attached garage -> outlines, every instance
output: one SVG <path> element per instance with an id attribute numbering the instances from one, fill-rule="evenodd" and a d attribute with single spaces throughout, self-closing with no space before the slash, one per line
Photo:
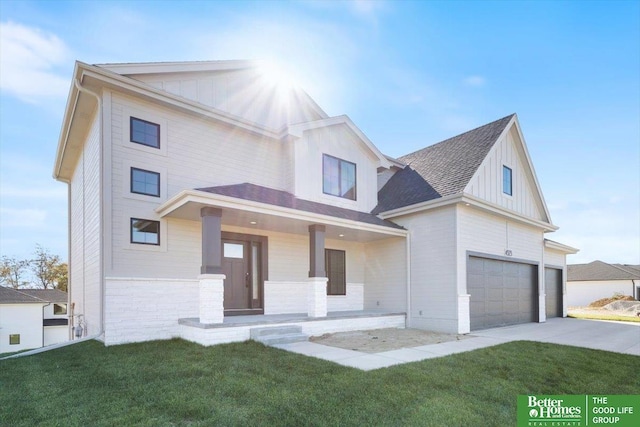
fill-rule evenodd
<path id="1" fill-rule="evenodd" d="M 546 309 L 546 318 L 558 317 L 562 317 L 563 315 L 562 273 L 561 269 L 550 268 L 546 267 L 545 269 Z"/>
<path id="2" fill-rule="evenodd" d="M 538 288 L 537 265 L 470 256 L 467 265 L 467 286 L 470 297 L 470 324 L 471 330 L 475 330 L 538 321 Z"/>

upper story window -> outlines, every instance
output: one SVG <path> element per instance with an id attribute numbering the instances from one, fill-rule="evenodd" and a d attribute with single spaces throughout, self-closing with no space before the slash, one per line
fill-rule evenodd
<path id="1" fill-rule="evenodd" d="M 134 193 L 158 197 L 160 197 L 160 175 L 159 173 L 136 168 L 131 167 L 131 187 L 130 191 Z"/>
<path id="2" fill-rule="evenodd" d="M 57 303 L 53 305 L 53 314 L 56 315 L 63 315 L 67 314 L 67 304 L 57 304 Z"/>
<path id="3" fill-rule="evenodd" d="M 130 141 L 136 143 L 159 149 L 160 147 L 160 125 L 133 117 L 130 117 Z"/>
<path id="4" fill-rule="evenodd" d="M 160 245 L 160 222 L 158 221 L 134 218 L 131 218 L 131 243 L 154 245 Z"/>
<path id="5" fill-rule="evenodd" d="M 352 200 L 356 200 L 356 164 L 324 154 L 323 157 L 323 191 L 324 193 Z"/>
<path id="6" fill-rule="evenodd" d="M 511 196 L 512 194 L 512 169 L 508 167 L 503 165 L 503 193 Z"/>

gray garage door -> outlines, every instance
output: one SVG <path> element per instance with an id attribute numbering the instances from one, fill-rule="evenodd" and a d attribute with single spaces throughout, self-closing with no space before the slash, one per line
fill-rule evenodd
<path id="1" fill-rule="evenodd" d="M 537 266 L 526 264 L 474 257 L 470 257 L 468 264 L 467 285 L 470 296 L 470 316 L 471 330 L 475 330 L 521 323 L 534 322 L 538 320 L 537 287 Z"/>
<path id="2" fill-rule="evenodd" d="M 557 317 L 562 317 L 563 313 L 562 298 L 562 270 L 551 268 L 545 268 L 546 307 L 546 318 Z"/>

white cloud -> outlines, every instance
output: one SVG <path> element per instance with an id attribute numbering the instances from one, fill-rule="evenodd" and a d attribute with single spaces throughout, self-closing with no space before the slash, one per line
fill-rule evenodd
<path id="1" fill-rule="evenodd" d="M 37 28 L 29 27 L 9 21 L 0 23 L 0 90 L 5 91 L 28 103 L 37 103 L 42 97 L 66 97 L 69 85 L 68 79 L 56 74 L 55 67 L 66 64 L 70 55 L 69 50 L 63 41 L 54 34 L 47 33 Z"/>
<path id="2" fill-rule="evenodd" d="M 463 81 L 463 83 L 468 86 L 475 87 L 482 87 L 486 84 L 486 80 L 484 77 L 476 75 L 466 77 Z"/>

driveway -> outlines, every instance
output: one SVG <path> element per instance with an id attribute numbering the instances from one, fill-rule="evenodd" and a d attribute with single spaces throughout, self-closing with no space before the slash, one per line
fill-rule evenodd
<path id="1" fill-rule="evenodd" d="M 640 356 L 640 323 L 600 321 L 569 318 L 553 318 L 544 323 L 531 323 L 471 332 L 471 335 L 508 341 L 525 340 L 567 345 L 635 355 Z"/>
<path id="2" fill-rule="evenodd" d="M 531 323 L 477 331 L 469 335 L 466 339 L 392 350 L 371 354 L 309 342 L 274 345 L 277 347 L 289 351 L 330 361 L 363 370 L 372 370 L 404 363 L 445 356 L 492 346 L 512 341 L 526 340 L 574 346 L 628 354 L 640 356 L 640 323 L 628 323 L 587 320 L 568 318 L 553 318 L 544 323 Z"/>

